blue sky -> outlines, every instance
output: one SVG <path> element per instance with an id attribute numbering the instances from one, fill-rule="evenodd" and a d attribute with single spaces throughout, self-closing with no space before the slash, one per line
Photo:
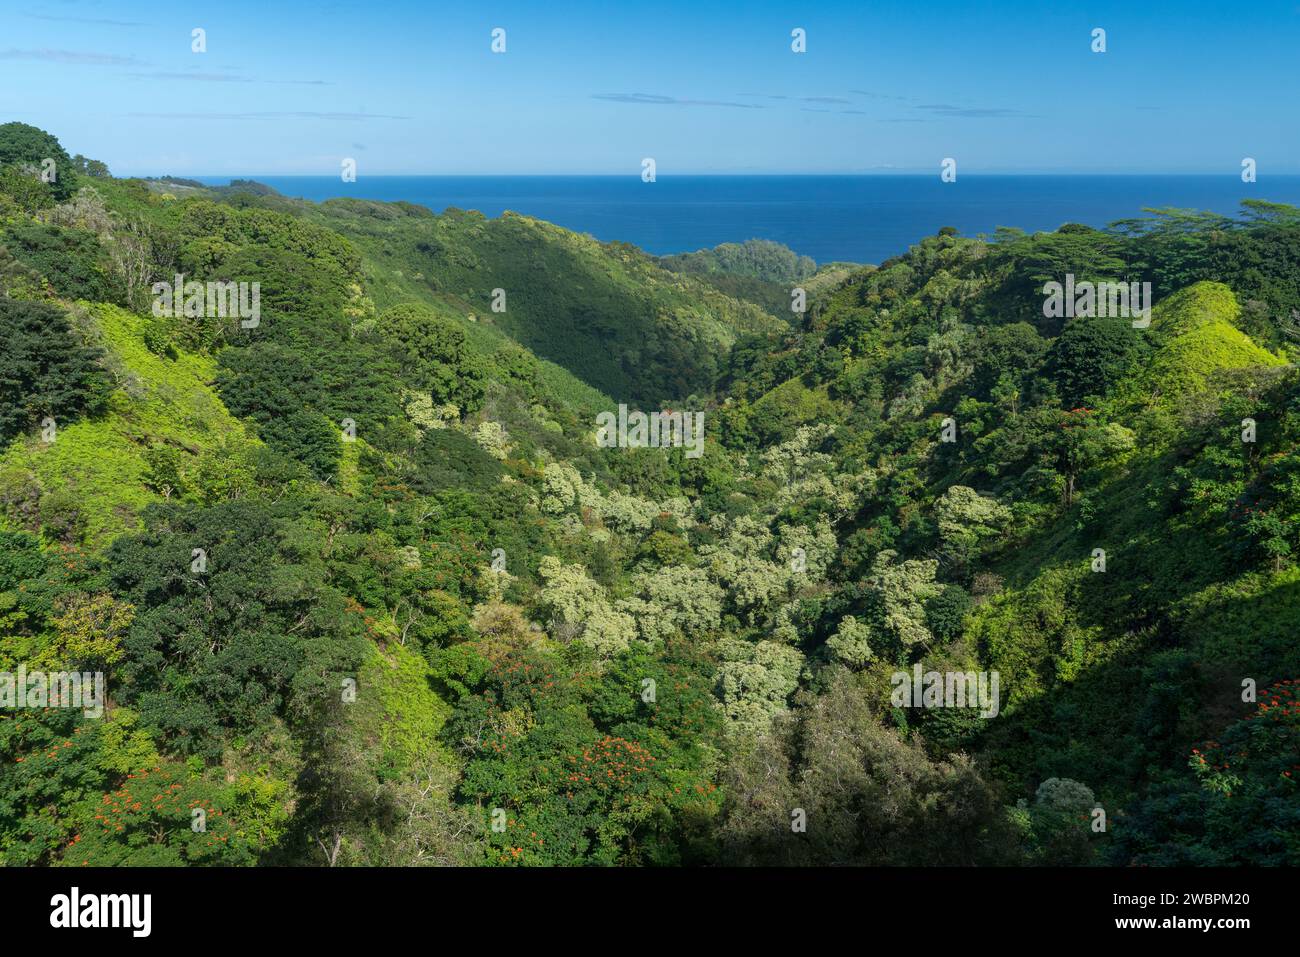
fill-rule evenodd
<path id="1" fill-rule="evenodd" d="M 99 0 L 6 1 L 0 43 L 0 116 L 51 129 L 69 150 L 105 160 L 116 174 L 337 174 L 342 157 L 354 157 L 364 174 L 639 173 L 642 157 L 655 157 L 661 177 L 677 173 L 794 173 L 937 172 L 942 157 L 956 157 L 961 172 L 1237 172 L 1245 155 L 1258 160 L 1259 174 L 1300 172 L 1296 63 L 1300 42 L 1300 3 L 1080 3 L 764 2 L 439 3 L 435 1 L 213 0 L 205 3 Z M 807 53 L 792 53 L 790 31 L 799 26 L 807 31 Z M 208 52 L 190 52 L 193 27 L 206 29 Z M 1090 50 L 1092 28 L 1107 30 L 1107 53 Z M 506 29 L 506 54 L 489 49 L 494 27 Z"/>

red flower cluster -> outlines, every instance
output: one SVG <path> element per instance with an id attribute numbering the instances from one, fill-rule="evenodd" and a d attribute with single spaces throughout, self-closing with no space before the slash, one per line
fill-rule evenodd
<path id="1" fill-rule="evenodd" d="M 634 780 L 634 776 L 645 774 L 657 760 L 644 746 L 622 738 L 607 735 L 593 746 L 583 749 L 580 755 L 568 755 L 568 761 L 573 765 L 566 779 L 572 783 L 582 783 L 610 789 L 625 786 Z"/>

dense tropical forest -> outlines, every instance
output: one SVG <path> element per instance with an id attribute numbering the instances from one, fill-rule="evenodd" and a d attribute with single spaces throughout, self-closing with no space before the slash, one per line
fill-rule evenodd
<path id="1" fill-rule="evenodd" d="M 744 242 L 662 259 L 526 217 L 355 200 L 295 201 L 257 183 L 120 178 L 33 126 L 0 125 L 0 670 L 103 672 L 103 714 L 62 707 L 0 708 L 0 863 L 8 865 L 1274 865 L 1300 862 L 1300 259 L 1300 209 L 1250 200 L 1236 217 L 1163 209 L 1101 230 L 1080 226 L 969 238 L 945 228 L 877 266 L 817 263 L 773 243 Z M 619 408 L 704 412 L 703 451 L 598 445 L 597 417 Z M 1115 316 L 1048 316 L 1044 286 L 1072 281 L 1152 284 L 1150 324 Z M 176 278 L 259 285 L 258 318 L 158 310 L 156 285 Z M 898 701 L 896 674 L 996 674 L 992 704 L 918 708 Z"/>

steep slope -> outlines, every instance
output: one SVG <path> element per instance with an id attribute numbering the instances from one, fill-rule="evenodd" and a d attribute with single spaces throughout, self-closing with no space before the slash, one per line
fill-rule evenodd
<path id="1" fill-rule="evenodd" d="M 491 220 L 478 213 L 449 210 L 437 216 L 419 208 L 332 199 L 309 213 L 354 241 L 374 267 L 380 285 L 388 285 L 386 272 L 418 284 L 484 323 L 494 324 L 537 354 L 562 366 L 590 385 L 620 400 L 652 404 L 710 390 L 720 361 L 740 334 L 779 329 L 784 325 L 758 307 L 726 296 L 694 277 L 665 271 L 653 258 L 626 244 L 607 244 L 513 212 Z"/>
<path id="2" fill-rule="evenodd" d="M 1285 363 L 1257 345 L 1237 326 L 1241 310 L 1231 290 L 1223 284 L 1203 281 L 1180 291 L 1160 302 L 1152 313 L 1152 328 L 1157 350 L 1141 384 L 1159 395 L 1171 397 L 1194 392 L 1205 387 L 1218 372 L 1255 366 L 1279 366 Z"/>
<path id="3" fill-rule="evenodd" d="M 219 481 L 224 461 L 254 442 L 241 423 L 230 415 L 212 388 L 217 368 L 214 359 L 172 348 L 166 356 L 151 353 L 144 342 L 149 321 L 111 304 L 89 304 L 73 308 L 84 337 L 102 348 L 113 386 L 105 415 L 58 426 L 52 443 L 35 434 L 13 443 L 0 456 L 0 472 L 9 488 L 19 487 L 47 513 L 56 506 L 73 528 L 82 530 L 91 548 L 102 547 L 124 532 L 137 529 L 142 508 L 179 492 L 184 485 Z M 23 510 L 18 502 L 9 501 L 10 515 Z"/>
<path id="4" fill-rule="evenodd" d="M 807 428 L 806 396 L 824 394 L 836 437 L 824 447 L 846 464 L 871 463 L 875 491 L 835 532 L 840 542 L 838 586 L 808 637 L 816 652 L 853 669 L 883 697 L 892 668 L 918 661 L 928 670 L 983 668 L 1001 675 L 1002 707 L 995 721 L 944 711 L 894 714 L 939 749 L 972 749 L 1014 794 L 1068 786 L 1120 819 L 1121 837 L 1090 850 L 1085 832 L 1049 851 L 1045 811 L 1032 804 L 1023 819 L 1032 853 L 1082 861 L 1098 853 L 1120 862 L 1295 861 L 1295 844 L 1278 838 L 1296 819 L 1284 804 L 1289 758 L 1300 732 L 1282 700 L 1300 668 L 1300 649 L 1286 633 L 1294 616 L 1300 461 L 1300 378 L 1284 359 L 1243 333 L 1240 297 L 1227 282 L 1254 290 L 1259 276 L 1229 268 L 1159 300 L 1150 330 L 1133 329 L 1128 320 L 1077 319 L 1049 338 L 1002 307 L 1023 256 L 1070 271 L 1106 252 L 1136 260 L 1156 254 L 1176 259 L 1200 238 L 1121 241 L 1106 233 L 1021 237 L 993 246 L 942 235 L 818 298 L 803 331 L 764 350 L 739 350 L 729 375 L 742 402 L 726 408 L 723 435 L 745 435 L 759 409 L 766 409 L 770 443 Z M 1243 688 L 1272 686 L 1277 739 L 1250 731 L 1255 705 Z M 1291 245 L 1298 230 L 1244 229 L 1231 242 Z M 1195 756 L 1226 735 L 1242 747 L 1211 772 Z M 1287 314 L 1288 300 L 1252 301 L 1255 313 Z M 1064 381 L 1090 398 L 1085 408 L 1060 399 Z M 1240 802 L 1241 828 L 1223 825 L 1232 800 Z M 1244 442 L 1245 418 L 1265 424 Z M 902 580 L 916 605 L 891 590 Z"/>

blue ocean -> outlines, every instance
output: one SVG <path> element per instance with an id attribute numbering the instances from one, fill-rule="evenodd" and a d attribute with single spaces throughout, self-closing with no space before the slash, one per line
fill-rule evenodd
<path id="1" fill-rule="evenodd" d="M 1017 227 L 1027 231 L 1052 230 L 1069 221 L 1098 227 L 1139 215 L 1148 208 L 1173 207 L 1237 214 L 1242 199 L 1259 199 L 1300 205 L 1300 176 L 1268 176 L 1246 185 L 1234 171 L 1225 175 L 961 175 L 955 183 L 942 183 L 938 175 L 800 176 L 660 176 L 655 183 L 644 183 L 637 176 L 362 176 L 353 184 L 336 177 L 249 175 L 289 196 L 319 201 L 342 196 L 388 201 L 406 200 L 439 212 L 448 207 L 477 210 L 493 218 L 509 210 L 546 220 L 604 241 L 626 241 L 654 254 L 671 254 L 756 238 L 778 241 L 820 263 L 839 261 L 876 263 L 905 251 L 909 245 L 947 225 L 967 236 L 993 232 L 997 227 Z M 230 177 L 197 177 L 207 184 L 224 184 Z"/>

